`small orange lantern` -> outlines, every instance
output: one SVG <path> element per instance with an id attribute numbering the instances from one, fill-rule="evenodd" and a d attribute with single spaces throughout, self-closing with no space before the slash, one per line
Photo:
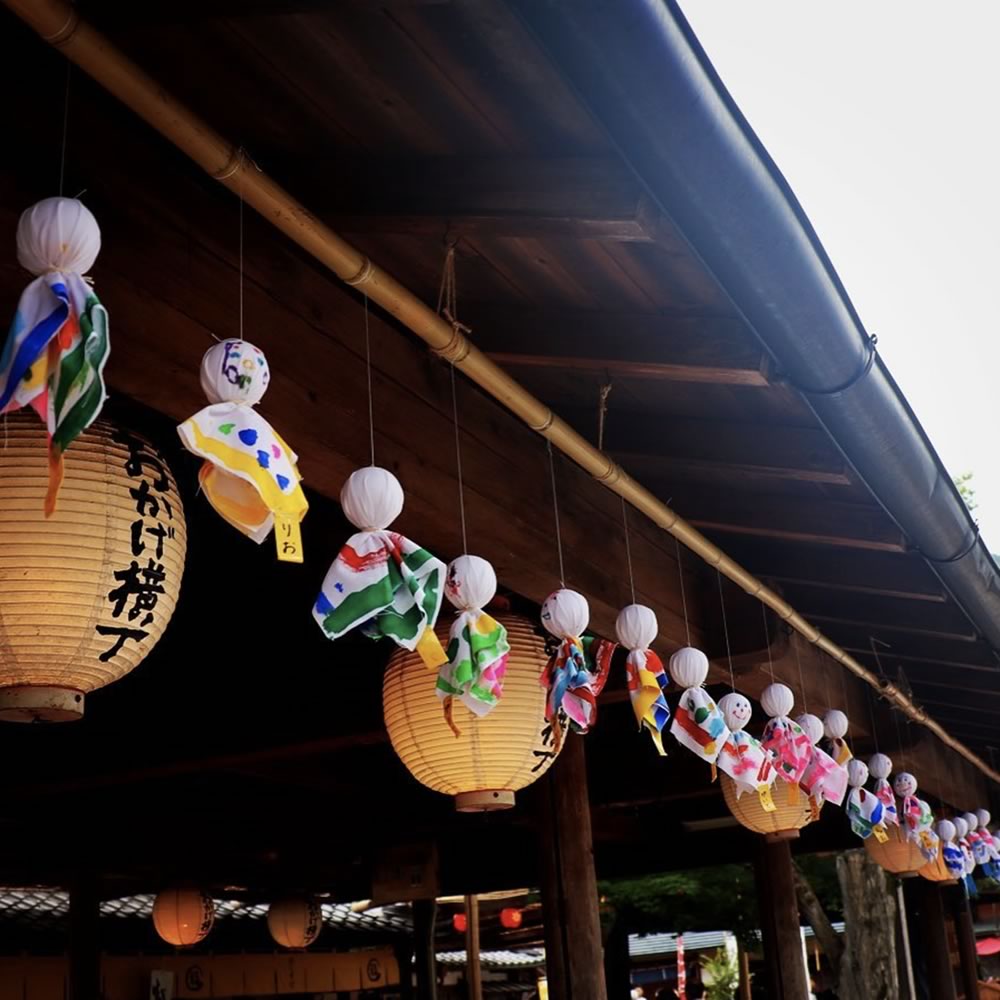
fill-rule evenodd
<path id="1" fill-rule="evenodd" d="M 188 888 L 173 888 L 160 891 L 154 902 L 152 914 L 155 930 L 164 941 L 176 947 L 189 947 L 205 939 L 213 926 L 215 915 L 214 901 L 200 890 Z"/>
<path id="2" fill-rule="evenodd" d="M 522 925 L 523 915 L 521 910 L 513 907 L 504 907 L 500 913 L 500 922 L 503 927 L 509 929 L 517 929 Z"/>
<path id="3" fill-rule="evenodd" d="M 275 942 L 285 948 L 301 950 L 307 948 L 316 940 L 322 928 L 322 912 L 320 904 L 312 897 L 291 897 L 273 902 L 269 907 L 267 917 L 269 931 Z"/>
<path id="4" fill-rule="evenodd" d="M 455 913 L 452 918 L 452 924 L 455 931 L 461 933 L 466 932 L 468 924 L 466 915 L 463 913 Z"/>

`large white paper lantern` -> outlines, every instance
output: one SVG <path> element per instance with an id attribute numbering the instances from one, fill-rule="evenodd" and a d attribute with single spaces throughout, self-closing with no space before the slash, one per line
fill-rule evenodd
<path id="1" fill-rule="evenodd" d="M 299 950 L 307 948 L 316 940 L 322 928 L 322 907 L 313 897 L 290 897 L 272 902 L 268 908 L 267 921 L 269 932 L 276 943 L 285 948 Z"/>
<path id="2" fill-rule="evenodd" d="M 159 936 L 166 942 L 177 947 L 189 947 L 202 941 L 211 931 L 215 917 L 215 907 L 212 898 L 197 888 L 171 888 L 160 891 L 154 902 L 152 914 L 154 926 Z"/>
<path id="3" fill-rule="evenodd" d="M 186 532 L 183 505 L 167 462 L 147 440 L 102 418 L 81 433 L 64 456 L 65 472 L 58 506 L 51 518 L 44 515 L 42 503 L 49 486 L 49 450 L 45 429 L 34 416 L 21 411 L 6 415 L 0 458 L 0 719 L 12 721 L 70 721 L 83 715 L 86 694 L 121 678 L 138 665 L 158 641 L 169 622 L 178 599 L 186 551 Z"/>

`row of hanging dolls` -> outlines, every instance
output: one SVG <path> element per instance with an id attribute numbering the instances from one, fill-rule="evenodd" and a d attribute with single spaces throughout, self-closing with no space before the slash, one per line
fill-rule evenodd
<path id="1" fill-rule="evenodd" d="M 807 713 L 791 719 L 794 699 L 789 687 L 775 682 L 764 691 L 760 703 L 770 717 L 760 741 L 745 731 L 751 716 L 750 701 L 734 690 L 715 703 L 703 686 L 710 668 L 704 652 L 687 646 L 669 658 L 669 675 L 683 690 L 672 716 L 666 699 L 667 673 L 650 645 L 659 633 L 654 611 L 633 603 L 617 616 L 616 637 L 625 648 L 629 696 L 639 727 L 648 731 L 661 755 L 666 724 L 679 743 L 733 779 L 739 794 L 756 794 L 765 810 L 775 810 L 771 789 L 779 781 L 790 796 L 807 795 L 816 815 L 824 802 L 844 804 L 856 834 L 884 838 L 888 826 L 901 824 L 930 862 L 940 849 L 950 873 L 966 879 L 977 863 L 988 876 L 1000 875 L 1000 846 L 989 830 L 985 810 L 935 824 L 928 804 L 916 797 L 917 781 L 904 771 L 890 787 L 891 760 L 877 753 L 867 766 L 852 757 L 845 741 L 849 721 L 842 711 L 830 710 L 823 720 Z M 496 593 L 496 575 L 487 560 L 466 553 L 447 566 L 413 541 L 389 528 L 403 510 L 404 494 L 395 475 L 373 464 L 350 475 L 340 494 L 344 514 L 356 528 L 329 569 L 312 610 L 316 622 L 331 640 L 355 628 L 418 652 L 435 676 L 447 723 L 458 732 L 452 711 L 456 700 L 478 718 L 493 710 L 501 697 L 509 647 L 505 629 L 484 610 Z M 100 250 L 100 230 L 92 213 L 77 199 L 47 198 L 23 212 L 16 232 L 18 261 L 36 277 L 25 289 L 0 360 L 0 412 L 31 406 L 43 420 L 49 435 L 51 476 L 45 514 L 54 513 L 62 474 L 62 455 L 76 436 L 98 416 L 106 396 L 102 374 L 109 355 L 108 316 L 87 275 Z M 201 360 L 200 382 L 208 404 L 177 427 L 184 446 L 203 460 L 198 476 L 201 491 L 222 518 L 259 544 L 274 533 L 279 559 L 302 563 L 301 522 L 308 509 L 294 452 L 257 409 L 270 383 L 270 369 L 263 351 L 241 338 L 214 343 Z M 596 720 L 597 699 L 606 682 L 615 644 L 586 636 L 590 611 L 584 596 L 564 588 L 550 595 L 542 606 L 541 623 L 557 642 L 541 679 L 547 690 L 546 715 L 558 742 L 566 729 L 584 734 Z M 443 596 L 457 609 L 446 651 L 434 631 Z M 870 771 L 876 782 L 872 791 L 865 790 Z"/>

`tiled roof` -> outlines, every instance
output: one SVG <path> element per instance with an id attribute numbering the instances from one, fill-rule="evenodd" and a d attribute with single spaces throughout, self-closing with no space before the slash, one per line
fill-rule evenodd
<path id="1" fill-rule="evenodd" d="M 484 968 L 497 969 L 543 967 L 545 962 L 545 954 L 544 949 L 539 948 L 520 951 L 501 950 L 497 951 L 484 951 L 480 953 L 480 963 Z M 466 954 L 465 950 L 437 952 L 437 961 L 443 965 L 462 966 L 466 965 Z"/>
<path id="2" fill-rule="evenodd" d="M 26 923 L 41 927 L 54 925 L 67 917 L 69 909 L 69 895 L 65 891 L 42 888 L 0 888 L 0 919 L 13 916 Z M 409 907 L 376 907 L 356 912 L 349 903 L 323 904 L 322 909 L 325 923 L 339 930 L 382 931 L 408 932 L 411 928 Z M 101 902 L 101 916 L 115 918 L 150 918 L 155 897 L 151 894 L 139 894 Z M 215 899 L 216 920 L 264 919 L 267 912 L 267 904 L 255 904 L 229 899 Z"/>

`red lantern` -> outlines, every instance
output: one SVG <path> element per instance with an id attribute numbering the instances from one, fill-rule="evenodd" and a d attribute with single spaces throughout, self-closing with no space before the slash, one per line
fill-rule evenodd
<path id="1" fill-rule="evenodd" d="M 500 917 L 501 924 L 504 928 L 511 929 L 516 929 L 521 926 L 523 918 L 523 914 L 520 909 L 507 907 L 501 910 Z"/>
<path id="2" fill-rule="evenodd" d="M 456 932 L 463 933 L 467 930 L 467 916 L 463 913 L 457 913 L 453 915 L 452 920 L 453 927 Z"/>

